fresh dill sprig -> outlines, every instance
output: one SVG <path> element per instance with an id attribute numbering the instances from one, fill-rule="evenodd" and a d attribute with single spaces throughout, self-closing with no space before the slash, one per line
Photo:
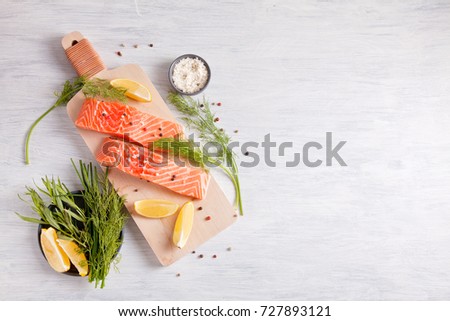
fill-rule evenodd
<path id="1" fill-rule="evenodd" d="M 120 236 L 126 222 L 127 215 L 124 211 L 124 206 L 125 198 L 119 195 L 110 182 L 106 175 L 101 174 L 92 163 L 86 165 L 80 159 L 78 168 L 72 160 L 72 163 L 83 187 L 82 195 L 85 203 L 85 208 L 87 220 L 86 225 L 86 229 L 88 238 L 86 241 L 89 245 L 88 251 L 89 277 L 89 281 L 95 283 L 96 288 L 99 284 L 102 289 L 105 285 L 105 281 L 110 269 L 111 263 L 116 263 L 114 259 L 122 243 Z"/>
<path id="2" fill-rule="evenodd" d="M 87 98 L 99 98 L 113 101 L 126 102 L 127 100 L 125 93 L 128 90 L 125 88 L 118 88 L 111 85 L 109 80 L 98 78 L 94 78 L 85 82 L 84 86 L 83 86 L 82 90 L 84 94 Z"/>
<path id="3" fill-rule="evenodd" d="M 204 154 L 199 146 L 193 140 L 176 137 L 169 137 L 165 138 L 161 138 L 153 143 L 153 148 L 157 150 L 161 150 L 167 152 L 171 155 L 176 157 L 180 157 L 189 161 L 191 165 L 200 167 L 206 169 L 209 163 L 218 163 L 215 162 Z"/>
<path id="4" fill-rule="evenodd" d="M 232 181 L 236 191 L 235 202 L 235 206 L 239 208 L 240 215 L 243 215 L 243 209 L 238 172 L 238 167 L 236 161 L 236 154 L 228 147 L 231 142 L 231 137 L 226 134 L 224 130 L 216 126 L 216 118 L 213 112 L 211 111 L 209 102 L 204 97 L 202 101 L 196 101 L 191 97 L 182 95 L 177 93 L 171 92 L 168 96 L 169 102 L 176 107 L 178 111 L 184 115 L 181 119 L 186 123 L 187 127 L 197 132 L 203 144 L 212 143 L 219 146 L 214 159 L 203 153 L 193 142 L 185 141 L 183 148 L 191 151 L 188 154 L 189 159 L 193 156 L 198 160 L 202 160 L 201 165 L 207 161 L 211 164 L 218 166 L 227 174 Z M 171 147 L 165 149 L 174 154 L 176 149 L 180 147 L 176 140 Z M 156 142 L 157 145 L 167 143 L 167 139 L 162 139 L 160 143 Z"/>
<path id="5" fill-rule="evenodd" d="M 39 122 L 54 109 L 60 106 L 66 105 L 78 91 L 82 89 L 86 81 L 86 77 L 79 77 L 71 81 L 67 80 L 64 84 L 61 92 L 53 92 L 57 98 L 56 102 L 45 112 L 37 119 L 34 121 L 29 130 L 26 137 L 25 148 L 25 160 L 26 164 L 30 164 L 29 155 L 29 146 L 31 135 L 34 129 Z"/>
<path id="6" fill-rule="evenodd" d="M 29 147 L 31 135 L 34 129 L 39 122 L 53 110 L 60 106 L 65 106 L 81 89 L 85 96 L 91 98 L 97 98 L 115 101 L 126 102 L 127 99 L 125 95 L 126 89 L 113 87 L 108 80 L 98 78 L 88 79 L 83 76 L 79 76 L 81 77 L 75 78 L 71 81 L 67 80 L 64 84 L 61 92 L 56 92 L 54 93 L 57 99 L 54 105 L 53 105 L 37 119 L 32 124 L 27 134 L 25 144 L 25 163 L 30 165 L 29 154 Z"/>
<path id="7" fill-rule="evenodd" d="M 214 142 L 218 143 L 222 146 L 227 147 L 231 141 L 231 137 L 215 125 L 215 114 L 211 111 L 209 102 L 204 97 L 202 102 L 197 101 L 189 96 L 185 96 L 172 92 L 168 96 L 169 102 L 176 107 L 178 111 L 185 115 L 182 119 L 190 129 L 192 129 L 198 132 L 200 138 L 206 142 Z M 225 148 L 221 151 L 226 153 L 229 148 Z"/>
<path id="8" fill-rule="evenodd" d="M 31 198 L 30 208 L 38 214 L 39 218 L 28 217 L 15 213 L 22 219 L 27 222 L 50 225 L 61 235 L 74 241 L 86 255 L 89 268 L 89 281 L 103 288 L 112 263 L 116 264 L 118 260 L 117 254 L 122 241 L 120 235 L 125 224 L 127 216 L 124 207 L 125 198 L 119 195 L 105 175 L 97 171 L 97 169 L 92 163 L 84 164 L 81 160 L 78 166 L 72 161 L 73 166 L 83 187 L 81 194 L 74 194 L 58 179 L 46 177 L 42 179 L 43 187 L 36 186 L 36 189 L 27 186 L 25 195 Z M 82 197 L 85 206 L 80 207 L 75 201 L 75 197 Z M 20 200 L 26 200 L 19 195 Z M 45 202 L 44 197 L 49 200 Z"/>

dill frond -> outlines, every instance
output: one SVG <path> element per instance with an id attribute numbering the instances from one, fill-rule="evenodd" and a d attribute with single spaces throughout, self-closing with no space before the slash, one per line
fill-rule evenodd
<path id="1" fill-rule="evenodd" d="M 231 137 L 222 129 L 217 127 L 215 121 L 216 117 L 210 108 L 210 104 L 204 97 L 202 101 L 194 100 L 192 97 L 179 94 L 179 93 L 172 92 L 168 94 L 168 100 L 183 116 L 181 119 L 185 122 L 188 128 L 197 132 L 203 146 L 210 143 L 220 146 L 214 159 L 205 154 L 203 149 L 196 146 L 194 142 L 187 140 L 183 141 L 164 138 L 153 143 L 172 154 L 183 153 L 190 159 L 193 157 L 200 162 L 201 166 L 219 166 L 229 177 L 232 181 L 236 191 L 235 202 L 235 206 L 239 208 L 240 215 L 243 215 L 243 208 L 236 159 L 237 155 L 228 147 L 231 142 Z"/>
<path id="2" fill-rule="evenodd" d="M 84 84 L 82 90 L 84 95 L 88 98 L 98 98 L 113 101 L 126 102 L 127 100 L 125 93 L 128 90 L 125 88 L 117 88 L 112 86 L 108 80 L 99 78 L 92 78 L 94 79 L 87 80 Z"/>

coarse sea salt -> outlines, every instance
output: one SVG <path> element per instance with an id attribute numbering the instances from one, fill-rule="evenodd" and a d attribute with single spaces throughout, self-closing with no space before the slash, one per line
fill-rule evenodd
<path id="1" fill-rule="evenodd" d="M 196 58 L 183 58 L 176 64 L 174 68 L 172 77 L 175 87 L 181 91 L 185 93 L 190 94 L 200 91 L 206 85 L 209 76 L 208 71 L 204 63 L 200 59 Z"/>

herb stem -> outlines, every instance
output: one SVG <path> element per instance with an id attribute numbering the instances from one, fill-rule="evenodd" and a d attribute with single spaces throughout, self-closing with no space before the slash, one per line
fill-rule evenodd
<path id="1" fill-rule="evenodd" d="M 25 148 L 25 161 L 27 165 L 30 164 L 29 157 L 29 145 L 32 133 L 34 129 L 40 121 L 52 111 L 60 105 L 60 101 L 64 99 L 67 99 L 72 93 L 71 91 L 63 96 L 60 97 L 56 103 L 52 106 L 38 118 L 34 121 L 29 130 L 26 137 Z"/>
<path id="2" fill-rule="evenodd" d="M 54 105 L 53 105 L 37 119 L 32 124 L 27 134 L 25 144 L 25 163 L 30 165 L 29 152 L 29 146 L 33 130 L 42 119 L 59 106 L 66 105 L 81 89 L 86 98 L 90 97 L 94 98 L 99 97 L 103 99 L 125 102 L 126 98 L 125 93 L 127 89 L 121 88 L 116 88 L 111 85 L 108 80 L 97 78 L 89 79 L 89 80 L 82 76 L 75 79 L 71 82 L 68 80 L 64 83 L 62 91 L 54 94 L 58 97 Z"/>
<path id="3" fill-rule="evenodd" d="M 73 166 L 83 188 L 80 194 L 73 194 L 59 178 L 42 178 L 43 188 L 36 185 L 35 189 L 27 186 L 25 195 L 31 198 L 31 209 L 38 214 L 40 218 L 28 217 L 15 213 L 22 219 L 28 222 L 48 225 L 54 228 L 60 234 L 73 240 L 86 255 L 89 272 L 88 280 L 101 288 L 105 287 L 105 280 L 110 270 L 110 265 L 118 262 L 117 254 L 122 243 L 121 233 L 125 224 L 127 215 L 124 209 L 125 198 L 117 193 L 107 176 L 98 171 L 92 163 L 86 164 L 80 161 L 78 168 L 72 160 Z M 76 202 L 78 198 L 82 198 L 83 204 Z M 20 195 L 19 199 L 24 200 Z M 45 199 L 49 198 L 49 203 Z"/>
<path id="4" fill-rule="evenodd" d="M 239 210 L 241 217 L 243 214 L 243 206 L 241 192 L 240 183 L 238 175 L 238 170 L 237 165 L 234 159 L 233 160 L 232 164 L 233 164 L 235 178 L 236 196 L 236 200 L 238 204 Z"/>
<path id="5" fill-rule="evenodd" d="M 212 162 L 210 158 L 194 147 L 194 143 L 190 141 L 185 141 L 186 145 L 191 148 L 191 155 L 202 154 L 200 165 L 203 167 L 205 161 L 211 164 L 218 165 L 230 178 L 234 186 L 236 192 L 234 206 L 238 208 L 241 216 L 243 213 L 243 207 L 241 195 L 241 189 L 238 174 L 238 167 L 236 163 L 236 155 L 228 147 L 231 141 L 231 137 L 226 134 L 223 130 L 218 128 L 216 122 L 220 119 L 211 111 L 209 102 L 205 99 L 201 102 L 185 96 L 175 93 L 169 93 L 168 98 L 169 102 L 177 108 L 184 116 L 182 118 L 186 123 L 188 128 L 192 129 L 198 132 L 200 138 L 203 144 L 213 142 L 221 146 L 221 153 L 217 156 L 221 159 Z M 175 145 L 168 147 L 172 151 L 177 148 L 177 143 L 173 141 L 169 143 Z"/>

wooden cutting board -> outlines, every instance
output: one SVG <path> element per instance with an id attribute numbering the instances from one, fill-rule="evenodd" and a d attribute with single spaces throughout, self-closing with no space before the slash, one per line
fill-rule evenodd
<path id="1" fill-rule="evenodd" d="M 214 178 L 211 178 L 206 198 L 202 200 L 194 200 L 194 206 L 196 210 L 193 228 L 189 239 L 184 249 L 178 249 L 172 242 L 172 233 L 177 215 L 161 219 L 151 219 L 136 214 L 133 205 L 135 201 L 145 199 L 163 199 L 177 202 L 181 207 L 187 200 L 191 202 L 192 198 L 183 196 L 155 184 L 144 181 L 126 174 L 116 169 L 111 169 L 109 178 L 121 195 L 126 195 L 126 207 L 153 251 L 162 265 L 169 265 L 195 249 L 200 245 L 232 224 L 237 220 L 236 212 L 224 193 Z M 153 98 L 150 103 L 142 103 L 129 99 L 128 104 L 141 110 L 172 121 L 176 121 L 169 109 L 142 68 L 135 64 L 129 64 L 111 70 L 105 69 L 93 75 L 99 78 L 107 79 L 124 78 L 134 80 L 146 86 L 150 91 Z M 103 140 L 107 135 L 76 128 L 91 151 L 95 155 L 99 149 Z M 76 120 L 85 96 L 80 92 L 71 99 L 67 106 L 67 110 L 72 122 Z M 74 32 L 65 36 L 62 40 L 63 49 L 67 49 L 77 42 L 84 38 L 79 32 Z M 211 216 L 211 220 L 205 220 L 205 216 Z M 203 210 L 198 210 L 199 206 Z"/>

